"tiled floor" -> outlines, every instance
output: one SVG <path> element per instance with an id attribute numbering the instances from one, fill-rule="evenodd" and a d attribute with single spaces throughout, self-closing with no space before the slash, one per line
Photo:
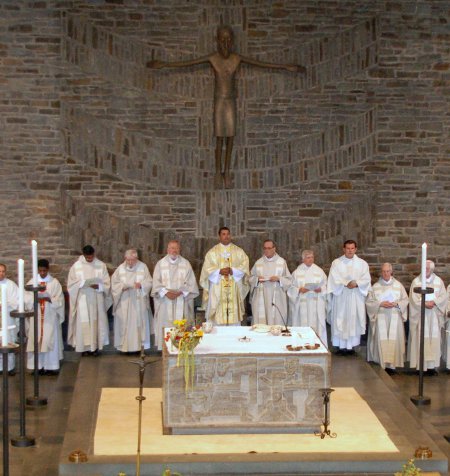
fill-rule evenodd
<path id="1" fill-rule="evenodd" d="M 68 351 L 60 375 L 56 377 L 44 376 L 40 378 L 40 394 L 48 397 L 49 403 L 47 407 L 26 410 L 26 434 L 36 436 L 36 446 L 27 448 L 10 448 L 10 476 L 16 476 L 57 476 L 64 435 L 77 430 L 66 426 L 72 400 L 73 392 L 78 373 L 80 358 L 78 354 Z M 78 388 L 83 389 L 82 395 L 77 398 L 77 407 L 72 410 L 79 412 L 82 425 L 90 425 L 92 432 L 95 421 L 83 418 L 84 411 L 106 381 L 108 386 L 127 386 L 127 382 L 138 382 L 138 370 L 129 362 L 133 357 L 115 354 L 113 350 L 99 357 L 82 357 L 89 360 L 88 370 L 78 377 Z M 411 409 L 424 425 L 432 424 L 431 429 L 435 440 L 439 440 L 440 449 L 450 458 L 450 444 L 443 438 L 443 434 L 450 434 L 450 375 L 443 370 L 438 376 L 425 378 L 425 395 L 431 396 L 431 405 Z M 410 407 L 409 397 L 417 393 L 418 377 L 412 373 L 405 372 L 389 377 L 384 371 L 373 365 L 373 369 L 381 380 L 392 391 L 397 392 L 405 406 Z M 358 356 L 350 357 L 334 356 L 334 379 L 338 380 L 341 375 L 354 375 L 355 380 L 365 378 L 354 373 L 360 366 L 364 347 Z M 10 436 L 16 436 L 19 431 L 19 413 L 18 409 L 19 391 L 19 376 L 10 377 Z M 161 358 L 155 355 L 151 358 L 155 362 L 146 369 L 145 386 L 154 387 L 161 387 Z M 27 390 L 25 395 L 30 396 L 33 392 L 33 378 L 27 374 L 26 379 Z M 382 404 L 388 406 L 389 402 L 383 402 L 383 395 L 373 395 Z"/>

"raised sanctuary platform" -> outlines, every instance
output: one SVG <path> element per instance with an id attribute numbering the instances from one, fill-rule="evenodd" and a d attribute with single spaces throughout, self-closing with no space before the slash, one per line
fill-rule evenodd
<path id="1" fill-rule="evenodd" d="M 332 357 L 331 384 L 336 390 L 331 397 L 331 430 L 337 433 L 337 439 L 321 439 L 312 434 L 196 435 L 162 435 L 161 409 L 162 358 L 148 357 L 155 362 L 147 367 L 145 382 L 154 388 L 144 388 L 143 426 L 141 460 L 141 476 L 160 475 L 166 467 L 183 475 L 231 475 L 358 474 L 391 475 L 413 456 L 417 446 L 428 446 L 433 452 L 433 458 L 417 462 L 424 471 L 437 471 L 446 476 L 448 469 L 447 457 L 432 436 L 433 428 L 421 422 L 416 408 L 393 391 L 395 387 L 387 376 L 379 374 L 359 357 Z M 60 475 L 111 476 L 123 471 L 128 475 L 136 474 L 137 422 L 138 404 L 135 398 L 138 394 L 138 370 L 129 357 L 117 355 L 105 355 L 98 359 L 85 357 L 81 361 L 58 471 Z M 68 454 L 79 449 L 88 455 L 88 462 L 76 464 L 68 462 Z"/>
<path id="2" fill-rule="evenodd" d="M 330 383 L 330 354 L 311 327 L 291 328 L 291 337 L 271 335 L 267 327 L 214 327 L 211 333 L 205 335 L 195 350 L 195 382 L 193 388 L 186 392 L 183 366 L 177 366 L 178 350 L 168 341 L 163 350 L 163 422 L 164 434 L 239 433 L 312 433 L 319 431 L 323 418 L 323 398 L 320 389 L 328 387 Z M 294 343 L 302 350 L 291 351 L 286 348 Z"/>

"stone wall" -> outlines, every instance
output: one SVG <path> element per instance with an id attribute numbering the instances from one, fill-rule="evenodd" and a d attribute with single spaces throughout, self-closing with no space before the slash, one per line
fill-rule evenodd
<path id="1" fill-rule="evenodd" d="M 334 0 L 219 2 L 169 0 L 150 5 L 147 1 L 5 0 L 0 4 L 0 104 L 1 212 L 5 225 L 1 259 L 13 267 L 15 258 L 29 255 L 28 243 L 33 237 L 39 241 L 41 253 L 57 264 L 55 274 L 64 281 L 69 265 L 85 243 L 94 243 L 100 256 L 114 268 L 126 248 L 136 246 L 152 269 L 169 238 L 181 237 L 186 254 L 198 273 L 205 250 L 215 242 L 217 227 L 227 224 L 253 261 L 259 256 L 261 240 L 272 236 L 293 269 L 304 247 L 315 249 L 318 263 L 327 268 L 346 238 L 357 238 L 362 255 L 370 261 L 375 276 L 378 264 L 389 259 L 407 286 L 418 270 L 418 251 L 423 239 L 430 243 L 430 255 L 436 259 L 437 271 L 449 282 L 449 162 L 449 15 L 442 1 Z M 263 61 L 304 64 L 307 70 L 306 76 L 242 65 L 237 77 L 238 128 L 233 161 L 233 187 L 229 190 L 214 189 L 214 143 L 212 123 L 213 74 L 208 66 L 152 71 L 144 66 L 149 59 L 175 60 L 203 56 L 215 49 L 214 34 L 219 23 L 228 23 L 234 28 L 237 52 Z"/>

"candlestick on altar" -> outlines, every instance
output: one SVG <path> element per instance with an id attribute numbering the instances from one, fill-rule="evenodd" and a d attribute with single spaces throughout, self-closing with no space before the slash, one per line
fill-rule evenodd
<path id="1" fill-rule="evenodd" d="M 34 299 L 33 304 L 33 323 L 34 345 L 33 349 L 34 355 L 34 370 L 33 374 L 34 378 L 34 395 L 26 399 L 26 404 L 30 406 L 43 406 L 47 405 L 48 401 L 47 397 L 43 397 L 39 396 L 39 307 L 38 292 L 45 290 L 45 286 L 41 285 L 33 286 L 35 285 L 26 285 L 26 291 L 32 291 Z"/>
<path id="2" fill-rule="evenodd" d="M 33 239 L 31 243 L 32 247 L 32 270 L 33 282 L 33 286 L 36 287 L 38 286 L 38 279 L 37 250 L 37 242 Z"/>
<path id="3" fill-rule="evenodd" d="M 422 246 L 421 267 L 421 289 L 424 290 L 426 289 L 426 270 L 427 250 L 427 244 L 423 242 Z"/>
<path id="4" fill-rule="evenodd" d="M 12 438 L 11 441 L 12 446 L 19 447 L 27 447 L 35 445 L 35 438 L 31 436 L 26 436 L 25 394 L 25 362 L 26 358 L 25 345 L 25 319 L 32 317 L 34 312 L 24 311 L 26 312 L 12 311 L 10 312 L 11 317 L 19 319 L 19 338 L 20 360 L 19 372 L 20 374 L 20 398 L 19 405 L 20 427 L 20 432 L 19 436 Z"/>

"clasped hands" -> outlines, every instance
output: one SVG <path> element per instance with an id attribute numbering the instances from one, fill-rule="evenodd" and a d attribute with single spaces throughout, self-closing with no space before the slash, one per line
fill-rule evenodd
<path id="1" fill-rule="evenodd" d="M 355 280 L 351 280 L 351 281 L 347 283 L 346 287 L 350 289 L 354 289 L 354 288 L 358 287 L 358 285 Z"/>
<path id="2" fill-rule="evenodd" d="M 231 267 L 227 267 L 220 269 L 219 274 L 224 276 L 228 276 L 233 275 L 233 271 Z"/>
<path id="3" fill-rule="evenodd" d="M 311 290 L 305 287 L 300 287 L 299 290 L 299 292 L 303 294 L 308 292 L 311 291 Z M 321 292 L 321 288 L 319 287 L 312 290 L 316 293 L 320 293 Z"/>
<path id="4" fill-rule="evenodd" d="M 177 299 L 182 293 L 183 292 L 179 291 L 178 291 L 171 290 L 167 291 L 166 295 L 165 295 L 168 299 L 173 300 Z"/>
<path id="5" fill-rule="evenodd" d="M 139 282 L 135 282 L 133 286 L 134 287 L 124 287 L 123 290 L 125 291 L 131 289 L 141 289 L 142 287 L 141 283 Z M 95 286 L 99 287 L 96 285 L 95 285 Z"/>
<path id="6" fill-rule="evenodd" d="M 380 303 L 380 307 L 387 308 L 393 308 L 397 306 L 397 304 L 396 302 L 384 301 Z"/>

